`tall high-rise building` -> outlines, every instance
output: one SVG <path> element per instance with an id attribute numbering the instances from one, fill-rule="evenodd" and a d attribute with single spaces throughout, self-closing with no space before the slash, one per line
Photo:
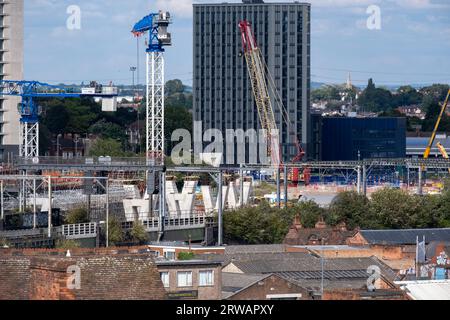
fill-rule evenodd
<path id="1" fill-rule="evenodd" d="M 19 80 L 23 79 L 23 59 L 24 37 L 23 25 L 24 13 L 24 0 L 4 0 L 0 2 L 0 80 Z M 17 155 L 19 151 L 19 123 L 20 119 L 17 106 L 20 101 L 18 97 L 0 97 L 0 161 L 6 162 L 7 160 L 12 158 L 12 155 Z"/>
<path id="2" fill-rule="evenodd" d="M 260 128 L 259 119 L 245 60 L 242 54 L 241 34 L 238 25 L 241 20 L 248 20 L 252 25 L 257 43 L 261 50 L 290 119 L 293 128 L 288 129 L 279 109 L 274 106 L 274 112 L 280 134 L 284 161 L 288 161 L 298 152 L 289 134 L 293 129 L 306 152 L 309 146 L 310 86 L 310 4 L 297 2 L 287 3 L 265 3 L 261 0 L 245 0 L 241 3 L 194 4 L 193 34 L 194 32 L 194 76 L 193 80 L 194 112 L 194 121 L 202 122 L 203 130 L 220 129 L 225 137 L 225 129 L 240 129 L 247 130 Z"/>

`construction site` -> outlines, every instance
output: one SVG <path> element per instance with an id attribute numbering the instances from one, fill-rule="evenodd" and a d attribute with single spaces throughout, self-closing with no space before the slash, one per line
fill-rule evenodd
<path id="1" fill-rule="evenodd" d="M 118 221 L 122 230 L 131 230 L 136 223 L 142 223 L 151 242 L 172 241 L 223 246 L 223 212 L 246 206 L 255 206 L 266 200 L 274 207 L 287 207 L 305 199 L 327 206 L 339 192 L 352 190 L 369 197 L 374 191 L 387 187 L 405 190 L 412 194 L 429 194 L 442 192 L 442 179 L 449 175 L 450 165 L 445 149 L 441 146 L 442 158 L 429 159 L 439 125 L 439 120 L 423 158 L 362 160 L 356 161 L 306 161 L 301 143 L 293 132 L 291 138 L 298 154 L 291 160 L 284 162 L 274 115 L 274 109 L 282 114 L 287 128 L 291 127 L 289 117 L 255 39 L 251 23 L 243 19 L 236 30 L 242 35 L 242 55 L 245 59 L 261 127 L 265 132 L 267 154 L 270 159 L 270 164 L 241 164 L 234 166 L 224 166 L 206 163 L 201 166 L 168 166 L 164 161 L 170 150 L 165 150 L 164 106 L 165 94 L 165 51 L 172 43 L 170 31 L 171 15 L 167 11 L 147 15 L 133 27 L 132 33 L 137 37 L 146 36 L 148 40 L 146 51 L 146 157 L 141 158 L 85 157 L 66 159 L 58 157 L 43 157 L 39 151 L 39 99 L 51 98 L 57 99 L 87 97 L 101 99 L 103 112 L 116 112 L 118 91 L 113 85 L 102 86 L 95 82 L 78 92 L 69 89 L 35 81 L 5 80 L 0 82 L 0 96 L 20 97 L 20 143 L 19 156 L 3 167 L 0 176 L 0 202 L 1 209 L 0 238 L 15 248 L 54 248 L 59 240 L 75 240 L 83 247 L 109 247 L 110 220 Z M 67 225 L 64 219 L 69 211 L 82 208 L 87 211 L 89 222 Z M 272 191 L 261 196 L 255 193 L 264 184 L 269 184 Z M 441 110 L 441 118 L 448 103 L 448 97 Z M 130 245 L 124 240 L 122 245 Z"/>

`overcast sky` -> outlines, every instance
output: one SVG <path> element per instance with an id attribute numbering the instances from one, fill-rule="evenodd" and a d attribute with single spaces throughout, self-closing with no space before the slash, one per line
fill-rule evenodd
<path id="1" fill-rule="evenodd" d="M 356 84 L 366 84 L 369 77 L 373 77 L 376 84 L 450 83 L 450 0 L 310 0 L 312 7 L 312 80 L 327 83 L 345 83 L 348 71 L 352 71 L 352 78 Z M 172 12 L 174 22 L 171 29 L 174 45 L 166 51 L 167 79 L 179 78 L 189 85 L 192 81 L 192 3 L 225 1 L 158 0 L 25 0 L 25 79 L 53 82 L 78 83 L 82 81 L 96 80 L 105 83 L 111 81 L 117 84 L 133 82 L 129 66 L 136 65 L 137 55 L 137 42 L 130 32 L 132 26 L 144 16 L 159 9 L 166 9 Z M 81 29 L 69 30 L 65 24 L 69 16 L 66 8 L 76 4 L 81 10 Z M 366 11 L 371 4 L 381 8 L 381 30 L 369 30 L 366 23 L 370 15 Z M 144 40 L 140 40 L 140 83 L 144 82 L 145 73 L 144 50 Z M 280 2 L 274 0 L 265 2 Z"/>

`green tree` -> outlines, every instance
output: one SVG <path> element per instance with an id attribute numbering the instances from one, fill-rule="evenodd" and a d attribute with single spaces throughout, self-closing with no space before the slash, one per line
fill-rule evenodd
<path id="1" fill-rule="evenodd" d="M 67 122 L 66 132 L 76 134 L 83 135 L 87 133 L 92 125 L 97 122 L 101 114 L 101 106 L 94 101 L 93 99 L 89 98 L 83 98 L 79 99 L 66 99 L 66 107 L 71 119 Z"/>
<path id="2" fill-rule="evenodd" d="M 333 200 L 330 206 L 328 215 L 327 216 L 327 223 L 334 226 L 343 222 L 347 225 L 349 229 L 355 229 L 356 227 L 365 228 L 371 228 L 376 225 L 373 221 L 373 217 L 369 217 L 369 201 L 366 196 L 358 194 L 357 192 L 352 191 L 350 192 L 343 192 L 338 194 Z"/>
<path id="3" fill-rule="evenodd" d="M 424 131 L 433 131 L 441 110 L 442 108 L 438 101 L 434 98 L 426 97 L 424 100 L 423 105 L 424 109 L 428 111 L 427 112 L 425 119 L 423 122 L 422 129 Z M 450 117 L 444 113 L 441 119 L 439 126 L 439 132 L 450 132 Z"/>
<path id="4" fill-rule="evenodd" d="M 176 107 L 172 107 L 168 106 L 165 112 L 165 138 L 168 152 L 170 152 L 172 149 L 178 142 L 172 142 L 171 140 L 173 132 L 178 129 L 184 129 L 188 131 L 192 135 L 193 121 L 192 114 L 185 108 Z"/>
<path id="5" fill-rule="evenodd" d="M 266 244 L 281 243 L 286 235 L 297 213 L 301 213 L 305 226 L 314 226 L 323 211 L 315 204 L 311 202 L 307 202 L 294 207 L 282 209 L 274 208 L 270 207 L 267 203 L 263 202 L 262 204 L 256 207 L 247 207 L 229 211 L 224 213 L 224 239 L 230 244 L 234 243 L 243 244 Z M 314 225 L 312 222 L 314 219 Z"/>
<path id="6" fill-rule="evenodd" d="M 320 217 L 324 217 L 325 212 L 315 201 L 308 201 L 302 202 L 295 206 L 295 210 L 300 216 L 300 220 L 304 228 L 314 228 Z"/>
<path id="7" fill-rule="evenodd" d="M 124 238 L 124 233 L 120 223 L 117 219 L 113 218 L 111 218 L 108 223 L 109 229 L 109 245 L 113 246 L 118 244 L 122 242 Z"/>
<path id="8" fill-rule="evenodd" d="M 248 207 L 226 212 L 223 217 L 224 221 L 224 240 L 230 243 L 251 244 L 274 243 L 285 236 L 280 234 L 287 230 L 279 230 L 283 229 L 281 216 L 275 216 L 274 209 L 267 205 L 264 204 L 258 207 Z"/>
<path id="9" fill-rule="evenodd" d="M 311 95 L 312 100 L 318 102 L 316 101 L 327 100 L 340 100 L 341 98 L 340 94 L 340 90 L 338 86 L 330 85 L 326 85 L 316 89 L 312 90 Z"/>
<path id="10" fill-rule="evenodd" d="M 58 249 L 68 250 L 78 248 L 80 247 L 80 243 L 74 240 L 71 240 L 66 239 L 62 240 L 57 240 L 55 247 Z"/>
<path id="11" fill-rule="evenodd" d="M 388 110 L 394 106 L 392 98 L 392 93 L 388 90 L 381 88 L 377 88 L 374 83 L 370 78 L 367 86 L 360 96 L 358 100 L 359 105 L 371 111 L 375 112 L 379 112 Z"/>
<path id="12" fill-rule="evenodd" d="M 195 256 L 193 252 L 180 252 L 178 255 L 178 260 L 183 261 L 191 260 L 194 259 Z"/>
<path id="13" fill-rule="evenodd" d="M 420 198 L 409 194 L 403 190 L 386 188 L 373 193 L 370 208 L 370 216 L 375 218 L 374 226 L 383 229 L 405 229 L 414 227 L 414 216 L 420 208 L 421 206 Z"/>
<path id="14" fill-rule="evenodd" d="M 181 80 L 177 79 L 173 80 L 170 80 L 166 82 L 165 91 L 166 95 L 170 96 L 171 95 L 179 93 L 183 93 L 185 89 L 185 87 L 182 82 Z"/>
<path id="15" fill-rule="evenodd" d="M 126 153 L 122 150 L 122 146 L 120 142 L 116 140 L 110 139 L 97 139 L 92 146 L 89 152 L 90 156 L 102 157 L 100 156 L 121 157 L 126 156 Z"/>
<path id="16" fill-rule="evenodd" d="M 121 141 L 123 149 L 125 147 L 127 142 L 127 138 L 126 133 L 124 128 L 117 124 L 107 122 L 104 118 L 93 125 L 89 130 L 90 133 L 100 136 L 103 139 L 110 139 L 118 141 Z"/>
<path id="17" fill-rule="evenodd" d="M 134 242 L 143 243 L 149 240 L 149 236 L 142 222 L 138 220 L 136 220 L 133 224 L 133 226 L 130 232 L 130 235 L 132 239 Z"/>
<path id="18" fill-rule="evenodd" d="M 70 121 L 70 116 L 65 105 L 63 101 L 57 100 L 51 100 L 46 107 L 44 112 L 45 112 L 41 122 L 46 126 L 51 133 L 56 135 L 58 134 L 62 134 L 66 133 L 66 129 L 69 121 Z"/>
<path id="19" fill-rule="evenodd" d="M 415 105 L 418 104 L 422 103 L 423 98 L 423 94 L 422 93 L 411 86 L 400 86 L 402 87 L 398 88 L 397 93 L 393 98 L 394 98 L 394 103 L 396 107 L 401 106 Z"/>
<path id="20" fill-rule="evenodd" d="M 425 87 L 420 90 L 420 93 L 424 96 L 432 99 L 436 101 L 443 102 L 447 95 L 448 91 L 450 88 L 449 84 L 434 84 L 431 86 Z"/>
<path id="21" fill-rule="evenodd" d="M 68 212 L 65 218 L 65 223 L 68 224 L 77 224 L 88 223 L 89 221 L 88 213 L 87 209 L 83 207 L 78 207 L 80 208 L 76 208 L 69 211 Z"/>
<path id="22" fill-rule="evenodd" d="M 48 129 L 45 124 L 40 124 L 39 131 L 39 146 L 40 156 L 46 155 L 45 154 L 45 152 L 49 150 L 52 144 L 51 138 L 52 134 Z"/>

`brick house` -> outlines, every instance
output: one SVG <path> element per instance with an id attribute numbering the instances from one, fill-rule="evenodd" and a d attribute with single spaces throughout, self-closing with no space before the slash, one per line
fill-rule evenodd
<path id="1" fill-rule="evenodd" d="M 222 261 L 216 261 L 195 260 L 181 261 L 174 261 L 162 260 L 156 262 L 161 279 L 169 300 L 220 300 L 222 288 Z"/>
<path id="2" fill-rule="evenodd" d="M 275 274 L 251 275 L 231 273 L 223 273 L 223 298 L 227 300 L 307 300 L 311 299 L 308 290 L 290 281 Z"/>
<path id="3" fill-rule="evenodd" d="M 126 255 L 114 254 L 103 255 L 89 254 L 81 256 L 69 257 L 54 255 L 17 255 L 21 253 L 4 254 L 0 251 L 0 264 L 2 268 L 0 275 L 0 300 L 161 300 L 166 298 L 166 294 L 153 258 L 147 254 Z M 69 267 L 79 276 L 79 281 L 72 277 Z M 73 281 L 77 282 L 76 286 L 70 287 Z"/>
<path id="4" fill-rule="evenodd" d="M 67 134 L 60 136 L 62 135 L 52 137 L 51 142 L 49 148 L 45 153 L 46 156 L 54 156 L 59 157 L 65 159 L 69 159 L 86 156 L 90 142 L 89 138 L 82 138 L 77 135 Z"/>
<path id="5" fill-rule="evenodd" d="M 346 225 L 343 223 L 335 227 L 330 227 L 322 220 L 318 221 L 315 226 L 315 228 L 304 228 L 300 221 L 300 217 L 297 215 L 284 240 L 284 243 L 290 245 L 339 245 L 346 244 L 347 239 L 354 236 L 358 230 L 352 231 L 347 230 Z"/>

